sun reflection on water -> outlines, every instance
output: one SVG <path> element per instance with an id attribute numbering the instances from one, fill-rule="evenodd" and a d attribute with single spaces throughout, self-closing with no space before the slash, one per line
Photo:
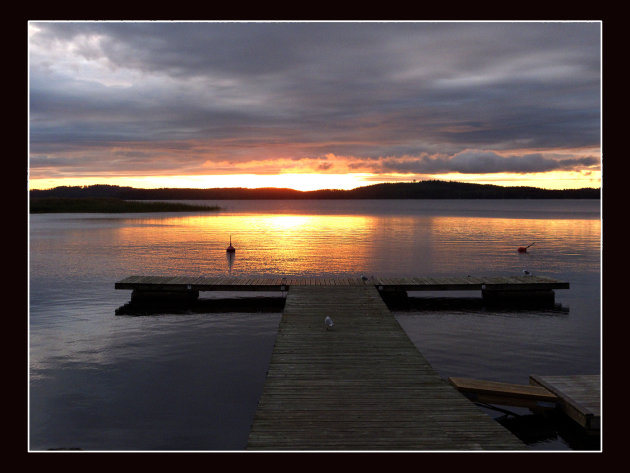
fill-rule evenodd
<path id="1" fill-rule="evenodd" d="M 200 273 L 210 275 L 227 273 L 235 275 L 256 274 L 311 274 L 345 273 L 349 271 L 360 271 L 370 259 L 370 237 L 376 230 L 377 218 L 367 216 L 337 215 L 332 216 L 304 215 L 228 215 L 224 216 L 195 216 L 143 219 L 141 225 L 124 225 L 119 228 L 116 243 L 127 262 L 131 272 L 141 273 L 163 271 L 168 268 L 169 273 L 178 274 Z M 230 236 L 236 252 L 233 258 L 226 258 L 225 250 L 229 243 Z"/>
<path id="2" fill-rule="evenodd" d="M 129 274 L 218 275 L 330 275 L 370 273 L 403 275 L 454 274 L 519 268 L 523 264 L 553 267 L 552 261 L 566 255 L 563 265 L 571 264 L 574 268 L 584 263 L 583 257 L 597 258 L 599 249 L 600 221 L 571 219 L 518 219 L 448 216 L 386 215 L 245 214 L 168 216 L 127 219 L 117 228 L 112 242 Z M 536 242 L 526 255 L 517 255 L 516 248 Z M 231 260 L 225 256 L 230 239 L 237 252 Z"/>

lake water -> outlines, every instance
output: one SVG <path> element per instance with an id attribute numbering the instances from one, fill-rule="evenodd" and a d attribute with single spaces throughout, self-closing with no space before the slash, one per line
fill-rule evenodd
<path id="1" fill-rule="evenodd" d="M 456 294 L 444 302 L 442 294 L 424 294 L 436 303 L 394 314 L 417 347 L 442 377 L 459 376 L 527 384 L 530 374 L 549 375 L 592 374 L 601 373 L 601 233 L 600 202 L 584 200 L 335 200 L 327 201 L 205 201 L 224 210 L 211 213 L 114 214 L 31 214 L 29 221 L 29 449 L 34 450 L 65 449 L 100 450 L 244 450 L 275 339 L 281 313 L 260 311 L 229 313 L 203 312 L 165 313 L 148 316 L 115 315 L 130 300 L 130 291 L 114 290 L 114 282 L 131 275 L 281 275 L 472 276 L 521 275 L 523 270 L 571 282 L 571 290 L 557 290 L 555 308 L 502 310 L 479 307 L 472 294 Z M 527 442 L 533 450 L 567 450 L 600 448 L 566 432 L 553 419 Z M 484 411 L 499 421 L 516 418 L 484 406 Z M 230 237 L 237 250 L 232 262 L 225 253 Z M 525 421 L 531 417 L 527 409 L 509 409 Z M 515 249 L 533 243 L 526 254 Z M 201 292 L 201 298 L 218 296 Z"/>

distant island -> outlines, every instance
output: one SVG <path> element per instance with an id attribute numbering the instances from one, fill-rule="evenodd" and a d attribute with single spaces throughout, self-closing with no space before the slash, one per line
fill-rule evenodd
<path id="1" fill-rule="evenodd" d="M 430 180 L 415 182 L 377 184 L 348 190 L 331 190 L 301 191 L 282 188 L 212 188 L 206 189 L 184 188 L 170 188 L 148 189 L 107 185 L 75 186 L 65 186 L 44 190 L 30 190 L 31 201 L 43 198 L 110 198 L 124 200 L 188 200 L 291 199 L 600 199 L 600 189 L 592 188 L 553 190 L 530 187 L 508 187 L 493 185 L 465 183 L 449 181 Z"/>
<path id="2" fill-rule="evenodd" d="M 215 211 L 221 209 L 217 206 L 205 206 L 191 205 L 180 203 L 158 202 L 132 202 L 117 198 L 97 197 L 81 197 L 77 198 L 59 197 L 37 197 L 30 200 L 30 213 L 126 213 L 149 212 L 173 212 L 196 211 Z"/>

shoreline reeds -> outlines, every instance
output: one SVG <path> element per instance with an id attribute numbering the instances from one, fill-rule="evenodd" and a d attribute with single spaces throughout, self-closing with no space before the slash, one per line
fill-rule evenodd
<path id="1" fill-rule="evenodd" d="M 114 198 L 35 198 L 30 200 L 29 213 L 127 213 L 160 212 L 217 211 L 221 209 L 219 206 L 206 206 L 172 202 L 154 202 L 130 201 Z"/>

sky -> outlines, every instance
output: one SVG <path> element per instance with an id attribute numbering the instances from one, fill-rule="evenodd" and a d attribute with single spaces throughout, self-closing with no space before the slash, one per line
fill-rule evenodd
<path id="1" fill-rule="evenodd" d="M 111 184 L 138 187 L 287 187 L 301 190 L 346 189 L 382 182 L 405 182 L 436 179 L 487 184 L 552 188 L 601 187 L 601 80 L 602 22 L 103 22 L 28 22 L 29 187 L 42 189 L 65 185 Z"/>

